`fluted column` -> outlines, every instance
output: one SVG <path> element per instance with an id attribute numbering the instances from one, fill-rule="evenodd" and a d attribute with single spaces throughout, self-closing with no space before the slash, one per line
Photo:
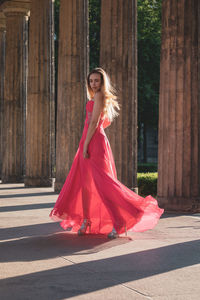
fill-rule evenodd
<path id="1" fill-rule="evenodd" d="M 136 35 L 137 25 L 137 0 L 101 0 L 101 32 L 100 55 L 100 64 L 108 73 L 118 92 L 120 106 L 121 108 L 120 115 L 106 131 L 110 141 L 116 164 L 118 179 L 131 188 L 135 188 L 137 185 L 137 178 L 136 174 L 137 170 L 137 39 Z"/>
<path id="2" fill-rule="evenodd" d="M 51 186 L 51 169 L 52 141 L 51 137 L 54 129 L 51 125 L 54 123 L 52 109 L 54 110 L 54 104 L 52 80 L 52 43 L 53 39 L 52 26 L 53 22 L 52 17 L 52 0 L 35 0 L 31 2 L 30 16 L 29 31 L 29 50 L 28 83 L 27 108 L 26 123 L 26 167 L 25 186 Z"/>
<path id="3" fill-rule="evenodd" d="M 179 0 L 181 1 L 165 0 L 162 7 L 162 35 L 160 91 L 159 124 L 159 150 L 158 173 L 158 198 L 161 206 L 167 210 L 182 211 L 200 211 L 200 170 L 199 166 L 200 160 L 200 116 L 199 112 L 200 104 L 199 74 L 200 32 L 200 5 L 198 0 L 192 1 Z"/>
<path id="4" fill-rule="evenodd" d="M 2 176 L 2 169 L 3 151 L 3 147 L 4 143 L 3 136 L 3 110 L 4 92 L 4 83 L 5 63 L 5 21 L 5 17 L 3 13 L 1 11 L 0 13 L 0 179 Z"/>
<path id="5" fill-rule="evenodd" d="M 56 160 L 56 175 L 55 190 L 59 192 L 63 184 L 69 171 L 75 154 L 77 149 L 83 128 L 83 126 L 86 98 L 85 81 L 88 70 L 88 0 L 61 0 L 60 3 L 59 46 L 58 67 L 58 94 L 57 107 Z"/>
<path id="6" fill-rule="evenodd" d="M 9 1 L 7 6 L 3 10 L 6 17 L 6 35 L 5 58 L 5 74 L 4 97 L 3 132 L 4 149 L 3 153 L 2 170 L 2 180 L 4 183 L 9 182 L 19 182 L 23 181 L 24 159 L 24 103 L 26 96 L 24 93 L 25 76 L 24 71 L 25 71 L 24 67 L 25 61 L 24 62 L 25 49 L 27 42 L 25 32 L 25 24 L 26 20 L 25 17 L 28 11 L 28 3 L 22 4 L 20 7 L 21 2 L 19 0 L 16 7 L 14 1 Z"/>

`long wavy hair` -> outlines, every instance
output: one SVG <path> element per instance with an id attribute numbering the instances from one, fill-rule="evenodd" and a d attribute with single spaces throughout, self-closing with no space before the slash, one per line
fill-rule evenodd
<path id="1" fill-rule="evenodd" d="M 104 96 L 103 116 L 103 118 L 108 118 L 111 123 L 115 117 L 119 115 L 119 114 L 116 109 L 120 110 L 119 104 L 118 103 L 116 99 L 117 99 L 116 92 L 115 88 L 111 85 L 110 79 L 107 73 L 101 68 L 96 68 L 92 70 L 91 70 L 87 77 L 86 85 L 87 89 L 87 95 L 90 100 L 94 97 L 94 93 L 90 85 L 90 78 L 91 74 L 100 74 L 101 80 L 101 91 L 103 92 Z"/>

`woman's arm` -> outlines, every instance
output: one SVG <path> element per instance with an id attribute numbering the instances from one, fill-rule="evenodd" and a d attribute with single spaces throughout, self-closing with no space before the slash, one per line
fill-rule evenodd
<path id="1" fill-rule="evenodd" d="M 94 97 L 94 103 L 91 120 L 89 124 L 89 125 L 86 138 L 85 141 L 83 150 L 83 154 L 84 158 L 88 158 L 89 157 L 87 152 L 90 141 L 98 125 L 103 108 L 103 95 L 101 92 L 97 92 Z"/>

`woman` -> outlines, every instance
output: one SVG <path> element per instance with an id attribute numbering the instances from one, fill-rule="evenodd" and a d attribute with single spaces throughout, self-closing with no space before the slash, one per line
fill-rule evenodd
<path id="1" fill-rule="evenodd" d="M 70 171 L 68 175 L 54 207 L 49 216 L 55 220 L 62 220 L 61 225 L 64 229 L 71 230 L 81 235 L 88 233 L 97 233 L 108 234 L 108 238 L 114 238 L 127 230 L 138 231 L 143 231 L 151 229 L 155 226 L 164 210 L 159 208 L 156 200 L 150 196 L 143 198 L 129 189 L 117 180 L 115 165 L 110 145 L 104 130 L 118 114 L 116 110 L 119 106 L 108 76 L 102 68 L 96 68 L 90 72 L 87 78 L 87 91 L 89 100 L 86 105 L 86 118 L 82 137 Z"/>

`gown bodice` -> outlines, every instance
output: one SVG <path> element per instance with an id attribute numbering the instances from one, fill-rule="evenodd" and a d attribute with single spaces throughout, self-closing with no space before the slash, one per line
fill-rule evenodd
<path id="1" fill-rule="evenodd" d="M 94 102 L 93 100 L 89 100 L 86 105 L 86 115 L 85 124 L 86 126 L 89 125 L 92 115 L 93 108 Z M 98 126 L 98 128 L 102 128 L 104 129 L 110 125 L 111 123 L 108 118 L 103 118 L 103 114 L 102 112 L 101 116 Z"/>

